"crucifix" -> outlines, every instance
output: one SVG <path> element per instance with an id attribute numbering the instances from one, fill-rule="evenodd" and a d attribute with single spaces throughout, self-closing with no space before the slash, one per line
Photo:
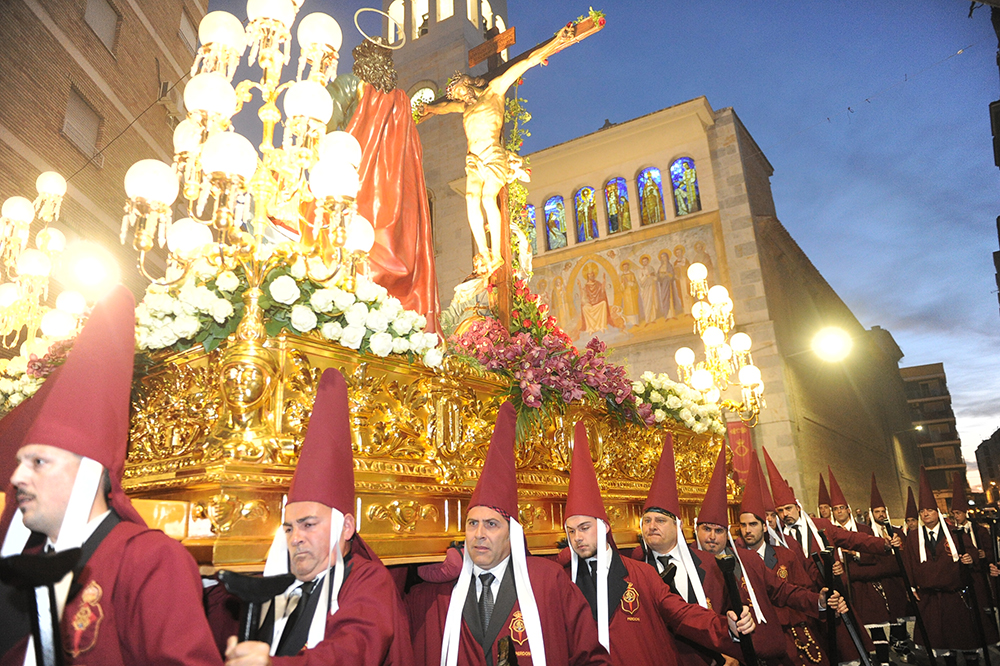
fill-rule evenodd
<path id="1" fill-rule="evenodd" d="M 498 34 L 469 52 L 470 67 L 488 58 L 493 66 L 484 78 L 458 73 L 451 78 L 446 89 L 446 96 L 419 109 L 419 119 L 450 113 L 461 113 L 469 147 L 466 159 L 466 199 L 468 220 L 477 248 L 473 273 L 480 277 L 488 276 L 495 289 L 500 320 L 508 329 L 512 304 L 511 285 L 510 229 L 507 208 L 507 186 L 512 180 L 515 167 L 520 158 L 504 149 L 502 138 L 506 92 L 528 69 L 547 62 L 549 57 L 603 28 L 605 19 L 588 18 L 582 21 L 569 23 L 553 37 L 506 63 L 501 63 L 499 53 L 514 43 L 514 28 Z"/>

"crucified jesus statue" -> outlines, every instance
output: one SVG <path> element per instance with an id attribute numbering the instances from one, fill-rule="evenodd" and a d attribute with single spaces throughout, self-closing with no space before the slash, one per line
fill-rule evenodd
<path id="1" fill-rule="evenodd" d="M 497 200 L 498 193 L 512 180 L 515 170 L 521 164 L 519 156 L 507 152 L 502 143 L 506 92 L 529 69 L 545 62 L 549 56 L 561 50 L 574 40 L 574 29 L 571 25 L 562 29 L 555 38 L 537 47 L 490 81 L 458 73 L 448 83 L 445 99 L 425 105 L 417 110 L 420 121 L 431 115 L 461 112 L 469 149 L 466 158 L 466 202 L 468 219 L 478 252 L 474 264 L 475 273 L 479 275 L 489 274 L 502 263 L 500 242 L 503 219 Z"/>

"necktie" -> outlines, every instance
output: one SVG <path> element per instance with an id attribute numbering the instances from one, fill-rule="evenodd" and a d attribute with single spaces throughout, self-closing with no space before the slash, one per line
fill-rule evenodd
<path id="1" fill-rule="evenodd" d="M 313 581 L 300 586 L 301 594 L 290 597 L 286 605 L 286 613 L 287 619 L 280 638 L 276 654 L 281 654 L 282 649 L 289 639 L 294 629 L 296 623 L 301 616 L 315 585 L 317 581 Z M 288 607 L 293 606 L 290 614 L 288 614 Z"/>
<path id="2" fill-rule="evenodd" d="M 483 622 L 484 633 L 489 625 L 495 602 L 492 590 L 492 583 L 495 579 L 494 575 L 490 573 L 484 573 L 479 576 L 483 588 L 479 603 L 481 618 Z"/>
<path id="3" fill-rule="evenodd" d="M 676 565 L 672 562 L 672 558 L 665 556 L 657 556 L 657 560 L 661 568 L 660 574 L 662 579 L 670 588 L 676 592 L 675 583 L 675 576 L 677 569 Z"/>
<path id="4" fill-rule="evenodd" d="M 597 564 L 596 560 L 589 562 L 591 574 L 596 585 L 598 579 L 597 572 Z"/>
<path id="5" fill-rule="evenodd" d="M 795 538 L 801 547 L 802 542 L 800 529 L 798 525 L 791 525 L 790 528 L 794 533 Z"/>
<path id="6" fill-rule="evenodd" d="M 927 548 L 931 553 L 935 553 L 936 549 L 936 540 L 934 532 L 926 529 L 927 543 Z"/>

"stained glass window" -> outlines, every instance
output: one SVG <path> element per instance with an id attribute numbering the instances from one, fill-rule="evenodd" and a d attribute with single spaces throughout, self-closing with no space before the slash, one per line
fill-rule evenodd
<path id="1" fill-rule="evenodd" d="M 670 172 L 676 216 L 681 216 L 701 210 L 701 205 L 696 172 L 694 160 L 688 157 L 683 157 L 676 160 L 671 164 Z"/>
<path id="2" fill-rule="evenodd" d="M 532 254 L 537 254 L 537 223 L 535 206 L 531 204 L 527 204 L 526 209 L 529 226 L 528 235 L 531 246 Z"/>
<path id="3" fill-rule="evenodd" d="M 567 237 L 566 218 L 563 196 L 556 195 L 548 199 L 544 206 L 544 213 L 546 228 L 547 246 L 549 250 L 553 250 L 567 246 Z"/>
<path id="4" fill-rule="evenodd" d="M 659 169 L 652 166 L 640 172 L 637 180 L 639 196 L 641 224 L 644 226 L 663 221 L 665 217 L 662 194 L 661 175 Z"/>
<path id="5" fill-rule="evenodd" d="M 596 197 L 594 188 L 587 186 L 578 190 L 574 198 L 577 232 L 577 242 L 584 242 L 598 237 Z"/>
<path id="6" fill-rule="evenodd" d="M 613 234 L 623 230 L 631 230 L 631 224 L 627 186 L 627 184 L 623 177 L 609 179 L 605 186 L 605 202 L 608 221 L 609 234 Z"/>

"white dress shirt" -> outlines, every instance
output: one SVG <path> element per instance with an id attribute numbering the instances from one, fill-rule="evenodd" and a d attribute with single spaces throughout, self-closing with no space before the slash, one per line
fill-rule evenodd
<path id="1" fill-rule="evenodd" d="M 673 587 L 675 592 L 680 595 L 683 599 L 687 600 L 690 589 L 689 577 L 690 573 L 687 570 L 681 557 L 679 546 L 675 545 L 673 549 L 664 555 L 652 550 L 658 573 L 662 573 L 664 567 L 661 563 L 659 558 L 665 556 L 675 565 L 676 569 Z"/>
<path id="2" fill-rule="evenodd" d="M 477 601 L 482 598 L 483 589 L 483 585 L 479 576 L 484 573 L 490 573 L 495 575 L 490 587 L 492 591 L 494 600 L 497 599 L 500 586 L 510 559 L 509 555 L 491 569 L 483 569 L 473 564 L 473 574 L 476 586 Z"/>

